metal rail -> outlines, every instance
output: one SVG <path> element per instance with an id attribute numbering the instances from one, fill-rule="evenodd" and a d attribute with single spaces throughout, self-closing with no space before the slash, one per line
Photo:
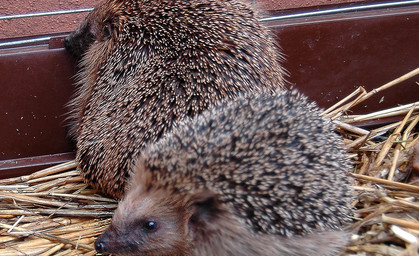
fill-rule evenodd
<path id="1" fill-rule="evenodd" d="M 340 7 L 322 10 L 314 11 L 309 11 L 300 13 L 286 14 L 273 17 L 269 17 L 260 19 L 261 22 L 275 21 L 291 19 L 298 18 L 305 18 L 323 15 L 337 14 L 340 13 L 361 11 L 368 10 L 383 8 L 388 8 L 406 6 L 417 4 L 419 4 L 419 0 L 408 0 L 404 1 L 390 2 L 383 3 L 365 4 L 346 7 Z M 88 12 L 94 9 L 92 8 L 85 8 L 87 9 L 66 10 L 35 13 L 12 15 L 0 16 L 0 21 L 3 20 L 36 17 L 77 13 Z M 40 42 L 49 41 L 52 37 L 46 36 L 32 39 L 20 40 L 9 42 L 0 43 L 0 48 L 4 47 L 21 45 Z"/>
<path id="2" fill-rule="evenodd" d="M 0 16 L 0 20 L 6 20 L 24 18 L 28 18 L 46 16 L 57 15 L 70 14 L 86 12 L 93 10 L 93 8 L 87 8 L 83 9 L 65 10 L 62 10 L 46 12 L 32 13 L 24 14 L 10 15 Z"/>
<path id="3" fill-rule="evenodd" d="M 352 12 L 365 10 L 369 10 L 383 8 L 387 8 L 405 6 L 416 4 L 419 4 L 419 0 L 411 0 L 407 1 L 391 2 L 384 3 L 368 4 L 346 7 L 341 7 L 316 11 L 311 11 L 299 13 L 281 15 L 279 16 L 263 18 L 259 20 L 263 22 L 283 20 L 297 18 L 304 18 L 322 15 L 330 14 L 334 14 L 348 12 Z"/>
<path id="4" fill-rule="evenodd" d="M 0 43 L 0 48 L 5 47 L 16 46 L 28 44 L 35 43 L 44 42 L 48 42 L 51 38 L 51 36 L 43 36 L 45 37 L 41 37 L 30 39 L 21 40 L 6 42 Z"/>

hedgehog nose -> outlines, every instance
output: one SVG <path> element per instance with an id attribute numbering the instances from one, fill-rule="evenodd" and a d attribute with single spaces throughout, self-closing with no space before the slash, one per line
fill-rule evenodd
<path id="1" fill-rule="evenodd" d="M 64 47 L 67 49 L 71 48 L 70 47 L 70 40 L 68 35 L 66 38 L 65 36 L 64 43 Z"/>
<path id="2" fill-rule="evenodd" d="M 101 239 L 97 239 L 94 244 L 95 246 L 96 251 L 99 253 L 105 252 L 106 248 L 106 246 L 105 242 L 101 241 L 99 240 Z"/>

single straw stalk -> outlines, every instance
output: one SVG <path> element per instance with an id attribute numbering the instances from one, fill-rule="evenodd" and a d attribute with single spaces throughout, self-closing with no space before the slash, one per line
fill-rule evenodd
<path id="1" fill-rule="evenodd" d="M 387 83 L 378 88 L 375 89 L 364 95 L 358 100 L 351 105 L 351 107 L 353 107 L 364 101 L 377 93 L 389 88 L 400 83 L 409 79 L 419 74 L 419 67 L 415 69 L 402 76 Z"/>
<path id="2" fill-rule="evenodd" d="M 383 146 L 384 150 L 377 156 L 376 165 L 376 166 L 380 166 L 385 156 L 393 143 L 393 142 L 389 140 L 394 137 L 399 137 L 402 130 L 405 126 L 408 120 L 413 112 L 414 108 L 414 105 L 409 112 L 407 114 L 400 125 Z M 401 145 L 399 142 L 396 147 L 393 157 L 392 165 L 389 172 L 388 176 L 388 180 L 393 180 L 394 173 L 399 159 L 400 149 Z"/>
<path id="3" fill-rule="evenodd" d="M 7 184 L 11 184 L 28 181 L 37 178 L 42 177 L 53 174 L 65 171 L 76 168 L 77 166 L 76 162 L 74 160 L 72 161 L 55 166 L 46 169 L 38 172 L 36 172 L 30 175 L 18 177 L 16 178 L 12 178 L 1 180 L 0 179 L 0 184 L 4 185 Z"/>

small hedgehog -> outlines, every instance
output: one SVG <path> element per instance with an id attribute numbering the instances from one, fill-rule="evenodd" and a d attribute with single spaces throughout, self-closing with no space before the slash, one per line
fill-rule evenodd
<path id="1" fill-rule="evenodd" d="M 295 91 L 272 94 L 264 92 L 257 96 L 241 97 L 234 101 L 226 101 L 190 119 L 183 120 L 157 142 L 146 147 L 139 158 L 129 183 L 127 194 L 119 204 L 109 228 L 95 241 L 96 251 L 125 255 L 203 255 L 207 256 L 242 255 L 263 255 L 267 256 L 290 255 L 334 255 L 348 240 L 349 232 L 343 230 L 344 224 L 350 221 L 352 214 L 351 202 L 353 198 L 350 178 L 347 172 L 350 166 L 346 158 L 341 139 L 335 132 L 330 120 L 322 119 L 319 108 Z"/>
<path id="2" fill-rule="evenodd" d="M 233 0 L 224 1 L 212 0 L 132 0 L 128 1 L 116 0 L 107 0 L 92 11 L 75 32 L 66 39 L 66 48 L 76 56 L 81 57 L 78 79 L 79 90 L 70 104 L 70 133 L 77 143 L 77 160 L 84 179 L 98 189 L 118 199 L 123 195 L 126 181 L 134 159 L 147 143 L 155 141 L 171 128 L 174 121 L 197 114 L 223 98 L 233 98 L 241 92 L 252 92 L 260 89 L 272 91 L 284 87 L 283 70 L 280 64 L 280 53 L 267 29 L 260 25 L 255 14 L 246 4 Z"/>

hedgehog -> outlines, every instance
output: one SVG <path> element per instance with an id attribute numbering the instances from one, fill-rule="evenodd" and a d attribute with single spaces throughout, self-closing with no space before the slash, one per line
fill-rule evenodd
<path id="1" fill-rule="evenodd" d="M 261 90 L 275 91 L 279 88 L 286 89 L 280 51 L 269 31 L 261 25 L 255 13 L 247 4 L 232 0 L 225 1 L 211 0 L 147 0 L 108 0 L 95 8 L 72 34 L 65 39 L 66 48 L 74 55 L 80 58 L 80 69 L 77 80 L 78 90 L 69 105 L 69 134 L 75 141 L 77 149 L 76 160 L 84 180 L 95 188 L 116 198 L 121 198 L 124 193 L 129 172 L 132 168 L 134 159 L 149 142 L 154 142 L 171 129 L 173 123 L 185 117 L 194 116 L 224 98 L 235 98 L 240 93 L 253 92 Z"/>
<path id="2" fill-rule="evenodd" d="M 320 109 L 297 91 L 293 90 L 289 92 L 262 92 L 255 95 L 244 95 L 234 100 L 227 100 L 191 118 L 186 118 L 175 125 L 173 129 L 156 142 L 146 146 L 136 162 L 125 197 L 120 201 L 109 227 L 95 242 L 96 251 L 124 255 L 215 255 L 333 255 L 345 245 L 350 235 L 347 225 L 351 221 L 353 210 L 351 206 L 353 199 L 352 180 L 348 172 L 350 165 L 341 138 L 334 130 L 334 126 L 330 120 L 322 118 Z"/>

